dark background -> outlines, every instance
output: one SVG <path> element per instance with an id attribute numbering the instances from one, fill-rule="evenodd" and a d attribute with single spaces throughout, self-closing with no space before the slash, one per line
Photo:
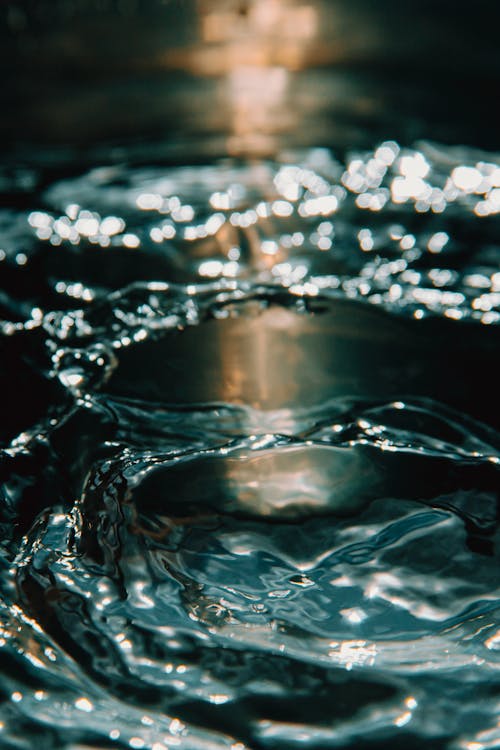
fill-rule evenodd
<path id="1" fill-rule="evenodd" d="M 363 146 L 388 137 L 410 143 L 421 138 L 494 149 L 500 148 L 498 119 L 500 59 L 498 40 L 500 6 L 497 0 L 462 2 L 452 0 L 207 0 L 19 0 L 0 3 L 0 64 L 2 75 L 0 139 L 4 160 L 35 153 L 38 160 L 65 147 L 82 150 L 119 143 L 156 144 L 155 148 L 170 157 L 220 155 L 229 151 L 234 106 L 226 84 L 237 67 L 278 68 L 287 70 L 286 92 L 267 121 L 256 123 L 262 137 L 254 150 L 266 152 L 285 145 Z M 312 18 L 314 29 L 308 33 L 303 21 Z M 234 148 L 245 154 L 247 141 Z"/>

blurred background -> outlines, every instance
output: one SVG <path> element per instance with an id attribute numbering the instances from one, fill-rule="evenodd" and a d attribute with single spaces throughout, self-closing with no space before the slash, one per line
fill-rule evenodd
<path id="1" fill-rule="evenodd" d="M 112 158 L 120 143 L 136 143 L 142 156 L 149 146 L 149 157 L 187 160 L 224 155 L 270 155 L 283 148 L 302 146 L 364 147 L 389 136 L 407 144 L 421 138 L 495 149 L 499 147 L 498 106 L 500 5 L 494 0 L 382 0 L 147 0 L 18 0 L 0 3 L 0 61 L 2 73 L 2 114 L 0 118 L 0 141 L 4 160 L 25 156 L 54 159 L 57 147 L 63 160 L 68 148 L 81 154 L 100 145 L 103 158 Z"/>

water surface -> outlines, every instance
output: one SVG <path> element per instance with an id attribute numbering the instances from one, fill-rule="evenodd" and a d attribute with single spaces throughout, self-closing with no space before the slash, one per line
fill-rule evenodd
<path id="1" fill-rule="evenodd" d="M 494 153 L 422 142 L 410 147 L 386 140 L 369 151 L 335 153 L 327 148 L 284 152 L 274 159 L 225 159 L 181 166 L 147 161 L 81 168 L 3 170 L 2 183 L 14 200 L 0 212 L 2 473 L 0 746 L 7 748 L 185 748 L 439 748 L 471 750 L 499 745 L 498 475 L 500 455 L 498 379 L 500 158 Z"/>

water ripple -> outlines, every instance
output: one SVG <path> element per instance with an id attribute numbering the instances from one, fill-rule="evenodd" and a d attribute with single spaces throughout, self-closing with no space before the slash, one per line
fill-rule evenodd
<path id="1" fill-rule="evenodd" d="M 34 735 L 42 748 L 250 749 L 307 747 L 428 748 L 471 750 L 498 745 L 500 638 L 498 572 L 498 504 L 500 452 L 498 385 L 499 253 L 496 236 L 500 166 L 496 156 L 426 144 L 407 150 L 388 140 L 368 154 L 351 154 L 341 161 L 321 149 L 251 166 L 228 162 L 203 167 L 161 168 L 112 167 L 52 182 L 32 210 L 3 213 L 2 263 L 12 285 L 0 298 L 5 368 L 0 389 L 10 402 L 1 430 L 0 581 L 0 744 L 7 749 L 29 747 Z"/>

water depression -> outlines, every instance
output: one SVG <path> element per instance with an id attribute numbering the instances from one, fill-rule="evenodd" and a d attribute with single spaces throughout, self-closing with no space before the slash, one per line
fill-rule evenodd
<path id="1" fill-rule="evenodd" d="M 498 502 L 500 452 L 498 376 L 500 159 L 494 154 L 422 143 L 409 149 L 387 140 L 372 150 L 339 157 L 323 148 L 247 163 L 227 159 L 199 166 L 108 166 L 44 180 L 16 206 L 1 210 L 1 451 L 0 746 L 58 748 L 249 749 L 272 748 L 493 748 L 499 744 L 499 681 Z M 20 175 L 4 175 L 14 186 Z"/>

